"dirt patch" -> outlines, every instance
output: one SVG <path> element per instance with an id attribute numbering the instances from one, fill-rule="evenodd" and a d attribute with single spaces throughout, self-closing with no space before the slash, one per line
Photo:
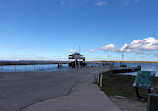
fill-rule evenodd
<path id="1" fill-rule="evenodd" d="M 110 97 L 111 99 L 115 104 L 117 106 L 123 111 L 146 111 L 147 105 L 145 102 L 143 102 L 133 99 L 128 99 L 124 97 L 119 98 L 119 97 L 112 96 Z"/>

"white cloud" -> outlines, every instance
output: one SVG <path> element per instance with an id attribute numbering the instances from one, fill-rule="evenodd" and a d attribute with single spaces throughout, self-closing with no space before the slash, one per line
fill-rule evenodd
<path id="1" fill-rule="evenodd" d="M 106 45 L 100 48 L 101 50 L 108 51 L 114 51 L 112 52 L 116 51 L 115 46 L 114 44 L 108 44 L 110 45 Z"/>
<path id="2" fill-rule="evenodd" d="M 151 51 L 156 50 L 158 49 L 158 40 L 154 39 L 156 38 L 150 37 L 149 38 L 145 38 L 145 39 L 139 42 L 142 44 L 140 48 L 140 49 L 145 50 Z"/>
<path id="3" fill-rule="evenodd" d="M 139 54 L 147 54 L 149 52 L 158 50 L 158 39 L 156 39 L 153 37 L 147 37 L 149 38 L 145 38 L 141 40 L 134 40 L 130 43 L 129 44 L 125 44 L 119 49 L 116 48 L 114 44 L 105 45 L 105 46 L 100 48 L 101 50 L 115 52 L 120 52 L 118 53 L 123 52 L 131 52 Z"/>
<path id="4" fill-rule="evenodd" d="M 88 52 L 95 52 L 95 49 L 89 49 Z"/>
<path id="5" fill-rule="evenodd" d="M 133 3 L 136 4 L 137 4 L 142 0 L 122 0 L 123 4 L 126 6 Z"/>
<path id="6" fill-rule="evenodd" d="M 60 5 L 65 6 L 75 7 L 89 5 L 103 6 L 104 6 L 108 3 L 103 0 L 60 0 L 59 3 L 60 1 Z"/>
<path id="7" fill-rule="evenodd" d="M 131 48 L 127 48 L 128 46 L 128 44 L 124 44 L 118 51 L 119 52 L 132 52 L 141 53 L 137 51 L 135 50 L 137 49 Z"/>
<path id="8" fill-rule="evenodd" d="M 124 52 L 134 52 L 138 53 L 136 52 L 147 51 L 151 51 L 158 50 L 158 40 L 152 37 L 148 37 L 150 38 L 146 38 L 142 40 L 133 40 L 130 44 L 126 44 L 122 47 L 121 47 L 119 51 Z"/>
<path id="9" fill-rule="evenodd" d="M 84 1 L 86 0 L 60 0 L 60 4 L 63 6 L 67 6 L 74 7 L 78 6 L 83 5 L 89 2 L 89 0 Z"/>
<path id="10" fill-rule="evenodd" d="M 96 6 L 103 6 L 107 5 L 107 2 L 103 1 L 98 1 L 94 3 Z"/>
<path id="11" fill-rule="evenodd" d="M 70 53 L 74 53 L 78 51 L 77 50 L 71 49 L 69 51 Z"/>
<path id="12" fill-rule="evenodd" d="M 122 52 L 124 52 L 126 47 L 128 46 L 128 44 L 124 44 L 120 49 L 119 51 Z M 128 52 L 128 51 L 127 50 L 127 52 Z"/>

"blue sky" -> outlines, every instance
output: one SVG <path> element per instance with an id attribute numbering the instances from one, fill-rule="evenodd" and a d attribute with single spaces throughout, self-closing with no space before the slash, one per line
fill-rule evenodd
<path id="1" fill-rule="evenodd" d="M 124 60 L 158 61 L 158 6 L 157 8 L 158 2 L 157 0 L 0 0 L 0 60 L 63 60 L 67 60 L 69 54 L 79 50 L 79 45 L 81 48 L 81 53 L 85 56 L 87 60 L 121 60 L 121 54 L 124 53 Z"/>

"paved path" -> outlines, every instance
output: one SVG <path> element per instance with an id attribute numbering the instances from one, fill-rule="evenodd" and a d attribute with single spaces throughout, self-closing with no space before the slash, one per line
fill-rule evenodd
<path id="1" fill-rule="evenodd" d="M 93 67 L 95 68 L 78 69 L 56 72 L 25 72 L 19 73 L 21 72 L 13 73 L 4 73 L 4 78 L 0 78 L 0 111 L 19 111 L 27 106 L 29 106 L 32 104 L 38 103 L 38 102 L 52 98 L 62 97 L 63 96 L 67 96 L 73 87 L 78 83 L 87 83 L 85 82 L 92 83 L 94 80 L 94 74 L 99 72 L 101 71 L 105 71 L 109 70 L 109 67 Z"/>
<path id="2" fill-rule="evenodd" d="M 76 84 L 69 95 L 47 100 L 34 104 L 22 110 L 23 111 L 120 111 L 120 109 L 112 102 L 111 101 L 104 93 L 105 92 L 100 91 L 100 89 L 97 84 L 86 82 L 82 83 L 80 83 Z"/>

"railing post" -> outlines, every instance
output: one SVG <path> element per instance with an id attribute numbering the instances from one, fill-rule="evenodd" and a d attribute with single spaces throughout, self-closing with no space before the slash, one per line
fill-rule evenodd
<path id="1" fill-rule="evenodd" d="M 1 66 L 1 72 L 3 72 L 3 66 Z"/>
<path id="2" fill-rule="evenodd" d="M 100 74 L 100 86 L 102 89 L 102 82 L 103 74 Z"/>
<path id="3" fill-rule="evenodd" d="M 15 73 L 16 71 L 16 65 L 15 67 Z"/>
<path id="4" fill-rule="evenodd" d="M 98 77 L 96 72 L 95 75 L 95 80 L 97 83 L 97 77 Z"/>
<path id="5" fill-rule="evenodd" d="M 1 71 L 2 75 L 0 77 L 1 78 L 5 77 L 4 76 L 3 70 L 3 66 L 1 66 Z"/>
<path id="6" fill-rule="evenodd" d="M 97 82 L 99 85 L 99 74 L 97 74 Z"/>

